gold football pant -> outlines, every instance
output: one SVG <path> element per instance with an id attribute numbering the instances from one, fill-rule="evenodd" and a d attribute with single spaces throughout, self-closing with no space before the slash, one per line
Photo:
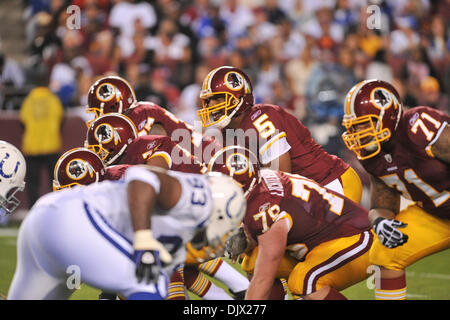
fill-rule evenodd
<path id="1" fill-rule="evenodd" d="M 408 266 L 421 259 L 427 256 L 450 247 L 450 220 L 441 219 L 429 214 L 415 204 L 413 204 L 404 209 L 394 218 L 408 225 L 400 230 L 408 236 L 408 241 L 401 246 L 391 249 L 384 247 L 379 241 L 376 236 L 373 245 L 370 251 L 370 260 L 371 264 L 381 266 L 391 270 L 403 270 Z"/>
<path id="2" fill-rule="evenodd" d="M 307 255 L 305 260 L 296 264 L 289 276 L 288 281 L 288 285 L 292 294 L 298 296 L 302 296 L 310 294 L 320 289 L 325 286 L 329 286 L 339 291 L 343 290 L 365 279 L 369 276 L 368 272 L 369 262 L 369 254 L 370 248 L 373 242 L 373 234 L 369 231 L 349 237 L 340 238 L 325 242 L 312 249 Z"/>

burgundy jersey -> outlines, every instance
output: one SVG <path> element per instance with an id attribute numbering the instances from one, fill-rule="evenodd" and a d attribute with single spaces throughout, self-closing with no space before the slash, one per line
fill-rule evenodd
<path id="1" fill-rule="evenodd" d="M 138 136 L 148 135 L 151 129 L 154 124 L 161 124 L 164 128 L 168 135 L 173 141 L 177 143 L 192 154 L 198 155 L 202 155 L 202 151 L 214 140 L 199 133 L 194 130 L 193 126 L 179 119 L 173 114 L 167 110 L 151 102 L 138 102 L 136 107 L 127 110 L 125 113 L 134 123 L 138 131 Z"/>
<path id="2" fill-rule="evenodd" d="M 124 165 L 113 165 L 106 168 L 106 174 L 105 172 L 104 180 L 118 180 L 122 178 L 125 172 L 131 165 L 127 164 L 122 164 Z"/>
<path id="3" fill-rule="evenodd" d="M 163 157 L 171 170 L 192 173 L 201 173 L 205 170 L 203 164 L 187 151 L 171 140 L 169 136 L 151 135 L 137 137 L 127 148 L 125 153 L 119 162 L 122 164 L 137 165 L 146 163 L 148 159 L 157 156 Z"/>
<path id="4" fill-rule="evenodd" d="M 434 157 L 430 149 L 449 122 L 450 117 L 438 110 L 427 107 L 416 107 L 404 112 L 395 134 L 395 145 L 389 153 L 383 150 L 375 157 L 360 161 L 368 173 L 379 178 L 388 186 L 406 198 L 415 202 L 427 212 L 442 218 L 450 219 L 450 166 Z"/>
<path id="5" fill-rule="evenodd" d="M 280 219 L 287 219 L 290 227 L 287 238 L 287 246 L 302 245 L 310 250 L 319 244 L 333 239 L 355 235 L 370 229 L 367 210 L 358 204 L 343 196 L 318 184 L 314 181 L 298 175 L 289 174 L 279 171 L 265 169 L 260 171 L 262 181 L 252 190 L 247 199 L 247 209 L 244 221 L 245 228 L 256 241 L 258 236 L 269 230 L 272 224 Z"/>
<path id="6" fill-rule="evenodd" d="M 301 175 L 325 185 L 338 178 L 349 168 L 348 164 L 338 157 L 327 153 L 312 137 L 308 129 L 296 118 L 288 112 L 279 106 L 266 104 L 255 105 L 246 113 L 239 127 L 243 130 L 247 137 L 245 141 L 247 148 L 258 154 L 260 160 L 264 165 L 269 163 L 283 154 L 289 151 L 291 160 L 291 172 L 297 174 Z M 230 135 L 229 129 L 224 129 L 225 143 L 228 135 Z"/>

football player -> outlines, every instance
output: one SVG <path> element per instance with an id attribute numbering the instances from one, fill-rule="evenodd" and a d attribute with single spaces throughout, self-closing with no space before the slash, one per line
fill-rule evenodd
<path id="1" fill-rule="evenodd" d="M 222 130 L 225 145 L 245 144 L 244 146 L 255 153 L 262 164 L 281 171 L 299 174 L 315 181 L 359 203 L 362 195 L 362 186 L 360 178 L 353 168 L 338 157 L 327 153 L 319 144 L 314 141 L 308 129 L 296 118 L 284 109 L 276 105 L 264 104 L 255 104 L 250 78 L 241 70 L 230 66 L 222 66 L 211 71 L 204 80 L 200 96 L 203 106 L 198 112 L 198 116 L 204 128 L 214 125 Z M 257 252 L 248 257 L 251 261 L 255 261 Z M 247 264 L 249 268 L 253 268 L 252 264 Z"/>
<path id="2" fill-rule="evenodd" d="M 20 151 L 14 146 L 6 141 L 0 140 L 0 217 L 6 216 L 6 214 L 10 214 L 20 205 L 20 201 L 16 196 L 18 192 L 22 192 L 25 188 L 26 162 L 24 157 Z"/>
<path id="3" fill-rule="evenodd" d="M 388 82 L 376 80 L 365 80 L 354 86 L 347 94 L 344 109 L 345 113 L 342 123 L 347 130 L 342 137 L 348 149 L 354 152 L 362 165 L 370 176 L 371 189 L 369 218 L 373 229 L 377 236 L 371 251 L 371 263 L 381 267 L 381 279 L 377 283 L 375 294 L 377 299 L 406 299 L 405 268 L 417 261 L 436 252 L 450 248 L 450 169 L 450 129 L 448 125 L 450 117 L 440 111 L 424 106 L 403 110 L 401 99 L 396 89 Z M 403 210 L 400 205 L 401 196 L 413 202 Z"/>
<path id="4" fill-rule="evenodd" d="M 111 113 L 98 118 L 91 123 L 87 133 L 86 147 L 94 150 L 107 165 L 116 164 L 125 164 L 129 165 L 146 164 L 182 172 L 197 173 L 204 173 L 206 168 L 198 159 L 166 136 L 151 135 L 137 136 L 137 131 L 132 121 L 126 115 Z M 189 242 L 186 264 L 190 266 L 184 271 L 185 286 L 204 299 L 225 299 L 229 297 L 223 290 L 216 286 L 202 274 L 205 273 L 225 283 L 232 293 L 239 297 L 239 293 L 245 292 L 249 283 L 249 281 L 220 258 L 210 259 L 215 257 L 214 252 L 209 252 L 208 248 L 201 250 L 195 249 Z M 184 297 L 184 290 L 176 290 L 181 287 L 177 285 L 170 289 L 170 298 Z"/>
<path id="5" fill-rule="evenodd" d="M 246 299 L 266 299 L 270 297 L 275 278 L 287 278 L 290 291 L 296 297 L 307 299 L 346 299 L 340 291 L 368 277 L 367 270 L 369 263 L 369 252 L 373 239 L 366 210 L 358 204 L 336 192 L 302 176 L 269 169 L 260 169 L 256 157 L 251 152 L 240 147 L 229 146 L 218 152 L 224 154 L 225 163 L 221 166 L 211 163 L 207 169 L 228 172 L 243 188 L 247 196 L 247 210 L 243 223 L 245 231 L 233 237 L 233 241 L 227 242 L 226 250 L 233 259 L 241 253 L 250 250 L 257 245 L 259 250 Z M 222 156 L 216 154 L 217 160 Z"/>
<path id="6" fill-rule="evenodd" d="M 201 173 L 205 172 L 203 163 L 198 160 L 186 150 L 170 139 L 170 137 L 163 135 L 149 135 L 139 136 L 136 128 L 133 122 L 126 115 L 115 113 L 111 113 L 100 117 L 93 121 L 88 129 L 86 137 L 85 147 L 93 151 L 99 156 L 106 166 L 117 164 L 126 164 L 130 165 L 145 164 L 150 164 L 177 171 L 196 173 Z"/>
<path id="7" fill-rule="evenodd" d="M 126 115 L 135 124 L 139 136 L 151 134 L 155 135 L 166 135 L 191 153 L 201 159 L 205 149 L 205 155 L 214 150 L 213 148 L 206 149 L 214 140 L 195 131 L 193 126 L 179 119 L 169 111 L 160 106 L 150 102 L 137 101 L 134 91 L 130 84 L 123 78 L 116 76 L 107 76 L 96 81 L 90 88 L 88 94 L 88 103 L 86 111 L 94 114 L 94 120 L 103 115 L 111 113 L 118 113 Z M 88 127 L 93 120 L 91 120 L 87 122 Z"/>
<path id="8" fill-rule="evenodd" d="M 58 159 L 54 169 L 53 190 L 55 191 L 80 185 L 87 185 L 105 180 L 118 180 L 122 178 L 127 168 L 131 166 L 127 164 L 121 165 L 113 165 L 106 167 L 103 162 L 97 154 L 91 150 L 79 147 L 68 150 Z"/>
<path id="9" fill-rule="evenodd" d="M 18 255 L 17 266 L 9 292 L 8 299 L 68 299 L 81 282 L 108 292 L 116 292 L 128 299 L 164 299 L 167 295 L 167 276 L 179 264 L 185 261 L 185 246 L 198 232 L 202 232 L 208 244 L 214 248 L 220 248 L 229 233 L 242 221 L 246 205 L 242 190 L 231 178 L 224 175 L 204 175 L 183 173 L 144 166 L 133 166 L 126 170 L 124 181 L 104 181 L 83 187 L 71 188 L 42 196 L 21 224 L 18 239 Z"/>

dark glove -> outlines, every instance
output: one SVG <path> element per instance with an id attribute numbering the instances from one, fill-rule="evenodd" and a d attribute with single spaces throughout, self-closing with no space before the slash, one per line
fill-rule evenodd
<path id="1" fill-rule="evenodd" d="M 392 219 L 387 219 L 379 217 L 374 222 L 373 229 L 377 235 L 380 241 L 385 247 L 390 248 L 394 248 L 402 245 L 407 242 L 408 236 L 402 233 L 398 228 L 403 228 L 408 225 L 402 222 Z"/>
<path id="2" fill-rule="evenodd" d="M 148 284 L 148 283 L 157 281 L 163 266 L 171 263 L 172 259 L 170 254 L 162 244 L 153 237 L 151 230 L 140 230 L 135 232 L 134 243 L 134 259 L 136 266 L 136 276 L 139 282 L 144 281 Z"/>
<path id="3" fill-rule="evenodd" d="M 225 247 L 224 256 L 233 260 L 233 261 L 237 259 L 239 255 L 243 253 L 245 250 L 247 246 L 247 239 L 243 228 L 239 228 L 237 232 L 233 235 L 228 238 L 226 242 Z"/>

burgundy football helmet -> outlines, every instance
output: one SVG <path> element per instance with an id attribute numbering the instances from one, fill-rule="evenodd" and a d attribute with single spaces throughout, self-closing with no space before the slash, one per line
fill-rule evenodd
<path id="1" fill-rule="evenodd" d="M 259 162 L 255 154 L 246 148 L 234 145 L 222 148 L 222 149 L 215 153 L 209 162 L 207 168 L 207 172 L 221 172 L 230 176 L 240 184 L 244 191 L 246 196 L 260 180 L 259 171 L 261 167 Z"/>
<path id="2" fill-rule="evenodd" d="M 88 94 L 88 103 L 86 112 L 92 112 L 95 114 L 95 118 L 108 113 L 122 113 L 126 110 L 133 107 L 137 101 L 134 90 L 126 80 L 117 76 L 107 76 L 96 81 L 90 88 Z"/>
<path id="3" fill-rule="evenodd" d="M 70 188 L 76 185 L 86 185 L 98 182 L 103 180 L 106 172 L 106 169 L 101 159 L 92 151 L 85 148 L 74 148 L 64 153 L 58 160 L 55 166 L 54 171 L 53 189 L 54 191 L 66 188 Z"/>
<path id="4" fill-rule="evenodd" d="M 248 76 L 240 69 L 229 66 L 222 66 L 211 71 L 205 78 L 201 89 L 200 98 L 202 101 L 203 108 L 197 111 L 198 117 L 202 123 L 202 127 L 208 127 L 212 125 L 216 125 L 220 128 L 225 128 L 229 123 L 233 117 L 238 115 L 250 108 L 255 103 L 253 93 L 252 85 Z M 224 102 L 209 106 L 209 99 L 219 97 L 225 98 Z"/>
<path id="5" fill-rule="evenodd" d="M 105 164 L 107 166 L 114 164 L 118 161 L 120 156 L 124 153 L 129 144 L 131 144 L 138 135 L 137 130 L 134 124 L 127 116 L 116 113 L 112 113 L 101 116 L 92 122 L 87 131 L 87 135 L 85 143 L 85 147 L 95 152 Z"/>
<path id="6" fill-rule="evenodd" d="M 346 130 L 342 136 L 347 148 L 355 153 L 360 160 L 371 158 L 378 154 L 381 150 L 381 144 L 389 140 L 394 135 L 402 114 L 402 105 L 400 97 L 396 89 L 390 84 L 384 81 L 378 80 L 365 80 L 354 86 L 348 93 L 345 100 L 344 109 L 344 115 L 342 123 Z"/>

